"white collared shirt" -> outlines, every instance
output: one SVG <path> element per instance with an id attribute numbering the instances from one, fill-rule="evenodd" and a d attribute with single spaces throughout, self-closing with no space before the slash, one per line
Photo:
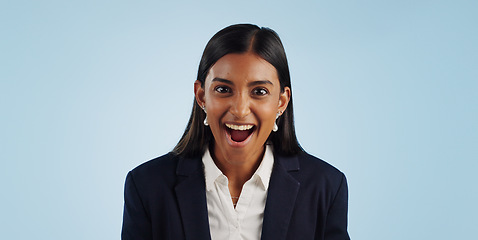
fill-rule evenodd
<path id="1" fill-rule="evenodd" d="M 234 207 L 228 186 L 228 179 L 218 168 L 215 164 L 208 149 L 202 157 L 205 175 L 207 205 L 210 230 L 212 240 L 257 240 L 261 238 L 263 219 L 268 187 L 271 174 L 274 162 L 274 159 L 271 146 L 266 145 L 266 149 L 260 165 L 251 178 L 244 184 L 235 209 Z"/>

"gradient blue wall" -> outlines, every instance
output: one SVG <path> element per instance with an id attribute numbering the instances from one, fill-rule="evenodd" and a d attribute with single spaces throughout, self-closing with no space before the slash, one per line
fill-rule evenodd
<path id="1" fill-rule="evenodd" d="M 290 61 L 298 137 L 304 148 L 311 153 L 326 160 L 346 173 L 350 189 L 349 232 L 355 240 L 450 239 L 473 239 L 478 225 L 478 176 L 478 64 L 478 1 L 382 1 L 376 0 L 354 1 L 177 1 L 51 1 L 1 1 L 0 6 L 0 161 L 0 234 L 3 239 L 118 239 L 121 231 L 124 178 L 129 170 L 141 163 L 171 150 L 185 127 L 193 100 L 193 83 L 202 51 L 209 38 L 219 29 L 234 23 L 249 22 L 275 29 L 282 38 Z"/>

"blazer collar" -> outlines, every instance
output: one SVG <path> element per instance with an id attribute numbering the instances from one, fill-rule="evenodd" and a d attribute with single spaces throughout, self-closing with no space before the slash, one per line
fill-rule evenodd
<path id="1" fill-rule="evenodd" d="M 178 164 L 176 172 L 178 176 L 178 182 L 176 185 L 175 190 L 179 206 L 181 217 L 183 222 L 183 226 L 186 239 L 191 239 L 210 240 L 210 235 L 208 219 L 207 204 L 205 189 L 204 173 L 202 167 L 202 162 L 200 157 L 190 158 L 180 158 L 178 160 Z"/>
<path id="2" fill-rule="evenodd" d="M 274 155 L 276 162 L 277 162 L 288 172 L 294 172 L 300 170 L 299 160 L 298 159 L 298 155 L 288 156 L 283 156 L 276 154 Z"/>
<path id="3" fill-rule="evenodd" d="M 274 168 L 272 172 L 264 214 L 262 234 L 261 239 L 265 240 L 274 239 L 286 239 L 290 221 L 300 185 L 298 181 L 290 175 L 290 173 L 299 171 L 300 168 L 297 156 L 287 157 L 276 155 Z"/>

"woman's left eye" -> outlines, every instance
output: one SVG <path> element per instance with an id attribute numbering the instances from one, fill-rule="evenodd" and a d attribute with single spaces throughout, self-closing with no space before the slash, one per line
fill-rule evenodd
<path id="1" fill-rule="evenodd" d="M 267 90 L 268 89 L 262 88 L 257 88 L 253 90 L 253 94 L 256 95 L 261 96 L 265 95 L 269 93 Z"/>

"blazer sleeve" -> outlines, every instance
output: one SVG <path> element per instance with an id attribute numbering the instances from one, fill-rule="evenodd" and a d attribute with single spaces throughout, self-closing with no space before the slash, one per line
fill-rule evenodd
<path id="1" fill-rule="evenodd" d="M 325 235 L 324 240 L 350 240 L 347 229 L 347 223 L 348 201 L 348 190 L 346 177 L 342 173 L 342 179 L 339 187 L 333 202 L 328 212 L 326 220 L 326 224 Z"/>
<path id="2" fill-rule="evenodd" d="M 121 237 L 121 239 L 126 240 L 152 240 L 152 232 L 151 221 L 146 210 L 134 180 L 133 173 L 129 172 L 126 178 L 125 184 L 124 195 L 124 202 L 123 223 Z"/>

